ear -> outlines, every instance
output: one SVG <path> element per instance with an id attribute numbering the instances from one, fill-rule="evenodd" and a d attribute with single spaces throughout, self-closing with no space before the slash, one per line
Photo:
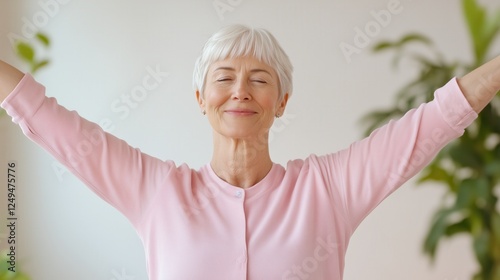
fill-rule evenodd
<path id="1" fill-rule="evenodd" d="M 285 109 L 289 98 L 289 94 L 287 93 L 285 93 L 285 94 L 279 104 L 278 103 L 277 112 L 280 114 L 278 115 L 283 115 Z"/>
<path id="2" fill-rule="evenodd" d="M 202 111 L 203 109 L 204 111 L 204 101 L 199 91 L 197 89 L 196 94 L 196 98 L 199 105 Z"/>

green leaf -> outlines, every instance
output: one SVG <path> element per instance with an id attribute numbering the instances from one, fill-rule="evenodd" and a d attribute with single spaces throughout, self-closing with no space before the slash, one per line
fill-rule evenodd
<path id="1" fill-rule="evenodd" d="M 393 108 L 395 109 L 384 110 L 380 110 L 374 111 L 366 115 L 361 118 L 360 122 L 365 124 L 367 127 L 364 133 L 365 135 L 369 135 L 372 131 L 386 123 L 390 120 L 395 117 L 401 116 L 402 115 L 402 111 L 397 108 Z"/>
<path id="2" fill-rule="evenodd" d="M 486 178 L 482 177 L 474 181 L 475 186 L 476 206 L 477 207 L 479 207 L 484 208 L 488 206 L 488 202 L 491 198 L 490 185 L 490 183 Z"/>
<path id="3" fill-rule="evenodd" d="M 411 33 L 404 36 L 400 39 L 396 41 L 382 41 L 378 43 L 373 47 L 373 51 L 376 52 L 384 51 L 390 49 L 400 49 L 406 46 L 407 44 L 412 43 L 418 42 L 423 43 L 427 45 L 432 45 L 432 41 L 427 37 L 424 35 L 416 33 Z"/>
<path id="4" fill-rule="evenodd" d="M 492 248 L 492 256 L 498 261 L 500 261 L 500 214 L 497 212 L 493 212 L 491 218 L 491 231 L 492 239 L 494 240 Z M 497 268 L 499 273 L 500 271 L 500 264 Z"/>
<path id="5" fill-rule="evenodd" d="M 469 178 L 462 181 L 459 185 L 457 196 L 455 203 L 455 208 L 460 209 L 465 209 L 471 207 L 475 209 L 483 209 L 488 206 L 488 202 L 491 198 L 489 181 L 484 178 Z"/>
<path id="6" fill-rule="evenodd" d="M 34 45 L 38 42 L 47 48 L 50 46 L 50 40 L 48 36 L 43 33 L 39 32 L 35 36 L 36 41 L 32 44 L 32 42 L 28 42 L 20 41 L 17 42 L 16 47 L 17 55 L 22 59 L 29 63 L 31 69 L 31 73 L 33 74 L 49 64 L 49 60 L 45 59 L 40 61 L 36 58 L 36 54 Z"/>
<path id="7" fill-rule="evenodd" d="M 455 145 L 451 146 L 449 152 L 452 160 L 464 167 L 482 168 L 483 164 L 481 156 L 475 149 L 473 143 L 468 142 L 464 141 L 466 138 L 461 138 Z"/>
<path id="8" fill-rule="evenodd" d="M 475 39 L 481 37 L 481 29 L 483 25 L 485 17 L 485 10 L 479 6 L 476 0 L 462 0 L 462 6 L 464 14 L 466 20 L 472 36 Z"/>
<path id="9" fill-rule="evenodd" d="M 493 148 L 493 153 L 492 153 L 495 158 L 499 160 L 500 160 L 500 142 L 499 145 L 498 143 L 494 149 Z"/>
<path id="10" fill-rule="evenodd" d="M 411 33 L 404 36 L 403 37 L 398 43 L 398 45 L 403 46 L 411 42 L 418 42 L 423 43 L 426 45 L 432 45 L 432 40 L 430 40 L 427 36 L 417 33 Z"/>
<path id="11" fill-rule="evenodd" d="M 480 209 L 474 208 L 470 208 L 469 218 L 471 226 L 471 234 L 474 238 L 480 235 L 484 229 L 485 223 L 481 212 Z"/>
<path id="12" fill-rule="evenodd" d="M 482 111 L 480 115 L 481 122 L 485 122 L 485 125 L 481 126 L 488 129 L 488 134 L 491 132 L 500 133 L 500 116 L 497 111 L 498 110 L 495 110 L 491 104 L 488 104 Z"/>
<path id="13" fill-rule="evenodd" d="M 463 181 L 459 184 L 459 186 L 457 196 L 455 203 L 455 207 L 459 209 L 468 208 L 473 202 L 475 198 L 475 196 L 476 180 L 472 179 L 467 179 Z"/>
<path id="14" fill-rule="evenodd" d="M 498 31 L 500 27 L 500 13 L 497 12 L 495 15 L 490 18 L 487 17 L 486 9 L 480 6 L 476 0 L 463 0 L 462 3 L 464 13 L 469 30 L 473 43 L 476 60 L 476 65 L 482 64 L 485 60 L 488 51 L 494 39 L 498 34 Z"/>
<path id="15" fill-rule="evenodd" d="M 448 226 L 448 219 L 450 215 L 454 214 L 457 210 L 452 208 L 441 208 L 435 215 L 432 222 L 431 227 L 425 239 L 424 244 L 424 252 L 430 256 L 433 261 L 434 259 L 435 253 L 437 249 L 438 244 L 441 238 L 446 236 L 446 230 Z"/>
<path id="16" fill-rule="evenodd" d="M 490 240 L 490 236 L 487 231 L 482 231 L 479 235 L 474 238 L 473 245 L 475 255 L 478 260 L 482 265 L 483 266 L 487 266 L 489 261 L 489 256 Z"/>
<path id="17" fill-rule="evenodd" d="M 497 212 L 493 212 L 492 215 L 492 231 L 494 235 L 498 242 L 500 242 L 500 214 Z M 500 254 L 498 257 L 500 258 Z M 500 248 L 500 247 L 498 248 L 499 250 Z"/>
<path id="18" fill-rule="evenodd" d="M 9 259 L 7 256 L 7 251 L 0 251 L 0 280 L 30 280 L 30 277 L 26 274 L 20 271 L 18 265 L 16 265 L 16 272 L 11 272 L 13 271 L 8 270 L 9 266 L 7 262 Z"/>
<path id="19" fill-rule="evenodd" d="M 418 183 L 420 183 L 426 181 L 438 181 L 450 183 L 453 183 L 453 178 L 451 174 L 446 170 L 445 169 L 438 165 L 429 165 L 423 172 L 424 175 L 419 178 Z"/>
<path id="20" fill-rule="evenodd" d="M 470 224 L 468 219 L 466 218 L 464 219 L 461 220 L 461 221 L 450 225 L 446 228 L 445 233 L 447 237 L 450 237 L 456 234 L 463 233 L 468 233 L 470 230 Z"/>
<path id="21" fill-rule="evenodd" d="M 49 60 L 43 60 L 34 64 L 31 71 L 32 73 L 33 74 L 39 70 L 40 69 L 48 65 L 49 64 Z"/>
<path id="22" fill-rule="evenodd" d="M 36 34 L 36 37 L 44 46 L 49 47 L 50 45 L 50 39 L 44 34 L 39 32 L 39 33 Z"/>
<path id="23" fill-rule="evenodd" d="M 34 49 L 28 43 L 20 42 L 19 42 L 16 47 L 18 55 L 23 59 L 31 63 L 33 62 L 34 58 Z"/>
<path id="24" fill-rule="evenodd" d="M 389 49 L 395 47 L 395 44 L 392 42 L 387 41 L 383 41 L 378 43 L 373 47 L 373 51 L 376 52 L 378 52 Z"/>
<path id="25" fill-rule="evenodd" d="M 481 52 L 481 48 L 480 46 L 482 42 L 482 31 L 485 19 L 485 10 L 481 8 L 478 4 L 476 0 L 463 0 L 462 3 L 465 16 L 471 37 L 472 37 L 476 59 L 476 61 L 480 61 L 482 56 Z"/>

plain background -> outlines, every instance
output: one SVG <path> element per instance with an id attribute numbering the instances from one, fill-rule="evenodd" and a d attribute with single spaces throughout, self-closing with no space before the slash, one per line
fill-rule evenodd
<path id="1" fill-rule="evenodd" d="M 459 1 L 399 0 L 401 12 L 393 15 L 386 25 L 374 31 L 368 45 L 347 59 L 339 47 L 341 43 L 354 44 L 357 28 L 363 29 L 374 22 L 373 13 L 387 8 L 391 0 L 317 0 L 313 1 L 283 0 L 197 0 L 187 1 L 59 0 L 21 1 L 7 0 L 0 2 L 0 58 L 26 70 L 25 66 L 14 56 L 9 40 L 13 33 L 23 37 L 32 24 L 47 33 L 53 42 L 50 51 L 43 54 L 51 58 L 51 65 L 35 77 L 47 87 L 47 95 L 56 97 L 60 104 L 95 122 L 109 121 L 109 131 L 146 153 L 197 168 L 211 159 L 211 130 L 205 117 L 200 113 L 191 84 L 193 65 L 206 39 L 221 27 L 231 23 L 241 23 L 270 30 L 278 39 L 294 64 L 294 92 L 284 117 L 275 124 L 270 145 L 273 161 L 284 164 L 291 159 L 334 152 L 361 138 L 363 129 L 358 120 L 367 112 L 390 105 L 397 89 L 417 72 L 410 63 L 396 71 L 390 67 L 391 55 L 375 55 L 369 50 L 377 41 L 396 38 L 410 31 L 422 32 L 432 39 L 448 60 L 471 60 L 471 48 Z M 16 232 L 18 264 L 36 280 L 70 279 L 147 280 L 142 245 L 134 230 L 120 213 L 99 199 L 72 175 L 60 169 L 51 156 L 24 137 L 19 129 L 5 116 L 0 119 L 0 182 L 6 182 L 6 163 L 12 160 L 18 163 L 17 209 L 18 223 Z M 433 212 L 441 201 L 444 187 L 437 185 L 415 185 L 412 179 L 379 206 L 360 226 L 351 240 L 345 267 L 345 280 L 409 279 L 468 280 L 477 268 L 467 238 L 459 237 L 445 242 L 440 246 L 434 266 L 422 252 L 422 243 Z M 150 68 L 170 73 L 154 90 L 149 91 L 127 114 L 116 112 L 116 106 L 126 106 L 119 100 L 141 84 Z M 5 232 L 6 190 L 1 186 L 0 232 Z M 500 8 L 496 0 L 479 1 L 492 9 Z M 218 14 L 213 2 L 232 8 Z M 0 243 L 5 248 L 5 233 Z"/>

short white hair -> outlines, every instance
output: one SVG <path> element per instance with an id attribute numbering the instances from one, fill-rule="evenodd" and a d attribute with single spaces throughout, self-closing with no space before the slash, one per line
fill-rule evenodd
<path id="1" fill-rule="evenodd" d="M 243 25 L 235 24 L 224 27 L 212 35 L 205 44 L 201 54 L 195 64 L 193 76 L 193 86 L 195 91 L 199 91 L 202 97 L 205 86 L 205 81 L 209 67 L 215 62 L 229 58 L 248 56 L 252 56 L 273 68 L 277 72 L 279 83 L 280 101 L 287 92 L 290 96 L 293 90 L 292 77 L 293 67 L 288 56 L 281 47 L 276 39 L 269 31 L 259 28 L 251 28 Z"/>

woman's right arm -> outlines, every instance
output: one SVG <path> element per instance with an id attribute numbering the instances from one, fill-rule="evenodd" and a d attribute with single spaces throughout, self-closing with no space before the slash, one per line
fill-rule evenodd
<path id="1" fill-rule="evenodd" d="M 4 100 L 13 90 L 25 74 L 20 71 L 12 66 L 1 60 L 0 61 L 0 102 L 1 104 Z"/>
<path id="2" fill-rule="evenodd" d="M 175 165 L 172 161 L 165 162 L 147 155 L 129 145 L 124 141 L 108 133 L 95 123 L 87 120 L 74 111 L 70 111 L 58 104 L 55 98 L 45 96 L 45 87 L 35 81 L 29 74 L 25 75 L 8 64 L 1 62 L 0 71 L 0 97 L 2 101 L 1 105 L 12 118 L 13 122 L 19 125 L 26 136 L 52 155 L 98 195 L 121 212 L 136 226 L 140 223 L 144 214 L 149 208 L 158 188 L 171 170 Z"/>

